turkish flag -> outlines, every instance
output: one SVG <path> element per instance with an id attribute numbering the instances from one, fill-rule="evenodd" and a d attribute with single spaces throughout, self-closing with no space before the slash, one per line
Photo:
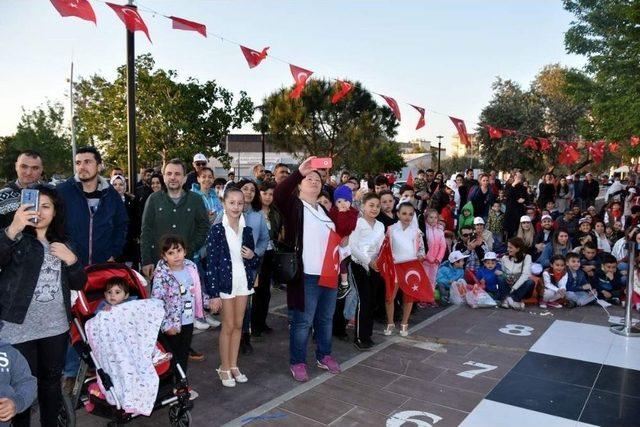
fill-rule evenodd
<path id="1" fill-rule="evenodd" d="M 385 297 L 386 301 L 390 301 L 395 285 L 395 270 L 392 252 L 391 248 L 390 237 L 387 235 L 383 241 L 376 263 L 380 273 L 385 283 Z"/>
<path id="2" fill-rule="evenodd" d="M 450 118 L 457 130 L 460 138 L 461 143 L 466 146 L 469 147 L 471 146 L 471 143 L 468 137 L 468 136 L 465 124 L 463 120 L 456 118 L 450 116 L 449 119 Z"/>
<path id="3" fill-rule="evenodd" d="M 190 31 L 195 31 L 201 34 L 205 37 L 207 37 L 206 30 L 206 26 L 203 24 L 172 16 L 168 18 L 172 20 L 172 28 L 175 29 Z"/>
<path id="4" fill-rule="evenodd" d="M 134 32 L 137 31 L 142 31 L 146 35 L 150 42 L 151 42 L 149 34 L 148 29 L 142 18 L 138 12 L 136 7 L 130 6 L 125 6 L 117 5 L 112 3 L 106 2 L 107 5 L 112 8 L 125 25 L 128 31 Z"/>
<path id="5" fill-rule="evenodd" d="M 96 25 L 96 17 L 93 9 L 90 3 L 86 0 L 50 0 L 53 5 L 62 17 L 66 17 L 73 16 L 78 17 L 84 20 L 91 21 Z"/>
<path id="6" fill-rule="evenodd" d="M 345 81 L 338 80 L 337 82 L 340 87 L 340 88 L 332 97 L 331 102 L 332 104 L 336 104 L 338 102 L 344 97 L 353 89 L 353 85 Z"/>
<path id="7" fill-rule="evenodd" d="M 630 141 L 631 146 L 634 147 L 640 143 L 640 137 L 636 136 L 631 136 Z"/>
<path id="8" fill-rule="evenodd" d="M 414 179 L 412 174 L 412 170 L 410 170 L 409 173 L 408 178 L 407 176 L 406 184 L 413 187 L 414 183 Z"/>
<path id="9" fill-rule="evenodd" d="M 490 139 L 498 139 L 502 138 L 503 133 L 501 129 L 497 128 L 494 127 L 490 125 L 485 126 L 488 131 Z"/>
<path id="10" fill-rule="evenodd" d="M 248 48 L 244 46 L 240 45 L 241 50 L 250 68 L 254 68 L 258 65 L 266 58 L 269 47 L 263 48 L 261 52 Z"/>
<path id="11" fill-rule="evenodd" d="M 619 143 L 615 141 L 610 143 L 609 144 L 608 146 L 610 154 L 611 153 L 614 153 L 618 151 L 619 147 Z"/>
<path id="12" fill-rule="evenodd" d="M 332 230 L 330 232 L 325 253 L 321 274 L 318 283 L 322 286 L 332 288 L 337 288 L 338 284 L 339 268 L 340 260 L 339 247 L 342 239 L 339 234 Z"/>
<path id="13" fill-rule="evenodd" d="M 417 130 L 425 126 L 425 110 L 424 108 L 413 105 L 409 104 L 420 113 L 420 117 L 416 127 L 416 131 Z"/>
<path id="14" fill-rule="evenodd" d="M 536 141 L 534 138 L 530 137 L 529 137 L 527 138 L 526 138 L 523 144 L 523 145 L 525 148 L 529 148 L 535 151 L 539 150 L 538 149 L 538 146 Z"/>
<path id="15" fill-rule="evenodd" d="M 545 152 L 551 149 L 552 148 L 550 140 L 546 138 L 538 138 L 540 145 L 540 151 Z"/>
<path id="16" fill-rule="evenodd" d="M 406 301 L 423 302 L 434 302 L 434 292 L 422 263 L 417 260 L 395 264 L 396 277 L 399 287 L 402 291 Z"/>
<path id="17" fill-rule="evenodd" d="M 604 146 L 605 142 L 603 141 L 598 141 L 588 147 L 588 151 L 592 156 L 594 163 L 597 164 L 601 163 L 604 157 Z"/>
<path id="18" fill-rule="evenodd" d="M 565 165 L 571 165 L 577 162 L 580 157 L 580 155 L 576 148 L 571 143 L 567 143 L 558 157 L 558 163 Z"/>
<path id="19" fill-rule="evenodd" d="M 397 103 L 393 98 L 382 95 L 379 95 L 385 100 L 395 116 L 398 121 L 401 121 L 401 116 L 399 107 Z"/>
<path id="20" fill-rule="evenodd" d="M 292 91 L 289 96 L 292 99 L 298 99 L 300 96 L 305 86 L 308 79 L 314 72 L 290 64 L 290 68 L 291 72 L 296 84 L 295 88 Z"/>

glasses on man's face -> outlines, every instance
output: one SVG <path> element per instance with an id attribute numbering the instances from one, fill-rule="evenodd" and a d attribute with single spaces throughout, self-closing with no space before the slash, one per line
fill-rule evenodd
<path id="1" fill-rule="evenodd" d="M 198 166 L 206 166 L 207 163 L 205 162 L 196 162 L 195 165 Z"/>

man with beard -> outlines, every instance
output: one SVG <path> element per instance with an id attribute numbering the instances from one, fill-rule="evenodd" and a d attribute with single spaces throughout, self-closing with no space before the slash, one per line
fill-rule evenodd
<path id="1" fill-rule="evenodd" d="M 120 196 L 107 180 L 99 175 L 103 167 L 101 155 L 95 147 L 84 147 L 78 149 L 75 158 L 75 175 L 57 187 L 60 195 L 65 203 L 66 232 L 75 244 L 79 260 L 86 266 L 102 262 L 112 261 L 121 254 L 124 246 L 127 232 L 128 216 L 122 200 Z"/>
<path id="2" fill-rule="evenodd" d="M 13 219 L 14 215 L 20 204 L 21 190 L 36 184 L 40 181 L 43 170 L 43 164 L 41 156 L 38 152 L 31 150 L 25 150 L 18 155 L 15 166 L 17 176 L 16 180 L 8 183 L 4 188 L 0 189 L 0 229 L 3 229 L 10 225 Z"/>

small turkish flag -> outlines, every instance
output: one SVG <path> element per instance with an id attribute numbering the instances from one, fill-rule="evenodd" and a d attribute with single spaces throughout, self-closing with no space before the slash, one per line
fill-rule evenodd
<path id="1" fill-rule="evenodd" d="M 538 146 L 536 141 L 534 138 L 530 137 L 529 137 L 527 138 L 526 138 L 523 144 L 523 145 L 525 148 L 529 148 L 535 151 L 539 150 L 538 149 Z"/>
<path id="2" fill-rule="evenodd" d="M 540 145 L 540 151 L 545 152 L 551 149 L 551 143 L 549 139 L 545 138 L 538 138 Z"/>
<path id="3" fill-rule="evenodd" d="M 73 16 L 78 17 L 84 20 L 91 21 L 96 25 L 96 17 L 93 9 L 90 3 L 86 0 L 50 0 L 53 5 L 62 17 L 66 17 Z"/>
<path id="4" fill-rule="evenodd" d="M 598 141 L 588 147 L 588 151 L 592 156 L 594 163 L 597 164 L 601 163 L 604 157 L 604 141 Z"/>
<path id="5" fill-rule="evenodd" d="M 395 116 L 398 121 L 401 121 L 401 116 L 399 107 L 397 103 L 393 98 L 382 95 L 379 95 L 386 101 L 388 105 L 391 109 Z"/>
<path id="6" fill-rule="evenodd" d="M 412 170 L 410 170 L 409 173 L 408 178 L 407 176 L 406 184 L 413 187 L 414 183 L 414 179 L 412 174 Z"/>
<path id="7" fill-rule="evenodd" d="M 337 82 L 340 87 L 340 88 L 332 97 L 331 102 L 332 104 L 336 104 L 338 102 L 344 97 L 353 89 L 353 85 L 345 81 L 338 80 Z"/>
<path id="8" fill-rule="evenodd" d="M 125 25 L 128 31 L 133 32 L 138 31 L 142 31 L 146 35 L 150 42 L 151 42 L 149 34 L 148 29 L 142 18 L 138 12 L 136 7 L 130 6 L 125 6 L 117 5 L 112 3 L 106 2 L 107 5 L 112 8 Z"/>
<path id="9" fill-rule="evenodd" d="M 300 96 L 305 86 L 308 79 L 314 72 L 290 64 L 290 68 L 291 72 L 296 84 L 295 88 L 292 91 L 289 96 L 292 99 L 298 99 Z"/>
<path id="10" fill-rule="evenodd" d="M 493 127 L 490 125 L 486 125 L 486 127 L 488 131 L 490 139 L 498 139 L 502 138 L 503 132 L 498 128 Z"/>
<path id="11" fill-rule="evenodd" d="M 631 136 L 630 141 L 631 146 L 634 147 L 640 143 L 640 137 L 636 136 Z"/>
<path id="12" fill-rule="evenodd" d="M 386 301 L 390 301 L 395 287 L 395 270 L 393 257 L 391 248 L 390 237 L 387 235 L 383 241 L 376 263 L 382 277 L 385 283 L 385 297 Z"/>
<path id="13" fill-rule="evenodd" d="M 172 28 L 175 29 L 190 31 L 195 31 L 201 34 L 205 37 L 207 37 L 206 30 L 206 26 L 203 24 L 172 16 L 168 17 L 172 20 Z"/>
<path id="14" fill-rule="evenodd" d="M 416 131 L 417 130 L 425 126 L 425 110 L 424 108 L 413 105 L 409 104 L 420 113 L 420 117 L 416 127 Z"/>
<path id="15" fill-rule="evenodd" d="M 468 136 L 465 124 L 463 120 L 453 117 L 448 117 L 450 118 L 457 130 L 460 138 L 461 143 L 466 146 L 469 147 L 471 146 L 471 143 L 468 137 Z"/>
<path id="16" fill-rule="evenodd" d="M 609 150 L 610 153 L 614 153 L 618 151 L 619 147 L 619 143 L 615 141 L 608 144 L 610 145 L 608 146 Z"/>
<path id="17" fill-rule="evenodd" d="M 250 68 L 254 68 L 258 65 L 266 58 L 269 47 L 263 48 L 261 52 L 248 48 L 244 46 L 240 45 L 243 54 Z"/>
<path id="18" fill-rule="evenodd" d="M 402 291 L 406 301 L 425 302 L 434 302 L 434 292 L 427 275 L 421 262 L 417 260 L 411 261 L 395 264 L 396 277 L 399 287 Z"/>
<path id="19" fill-rule="evenodd" d="M 333 288 L 337 288 L 338 282 L 340 260 L 339 247 L 342 239 L 339 234 L 332 230 L 330 230 L 329 238 L 328 239 L 321 273 L 318 284 L 325 287 Z"/>
<path id="20" fill-rule="evenodd" d="M 579 159 L 580 155 L 576 148 L 571 143 L 567 143 L 564 147 L 558 158 L 558 163 L 565 165 L 571 165 L 575 163 Z"/>

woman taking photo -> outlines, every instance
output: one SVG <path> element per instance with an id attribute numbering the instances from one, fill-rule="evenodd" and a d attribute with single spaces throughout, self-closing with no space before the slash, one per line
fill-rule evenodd
<path id="1" fill-rule="evenodd" d="M 0 334 L 0 339 L 13 345 L 26 359 L 33 375 L 37 378 L 40 420 L 42 426 L 55 426 L 62 399 L 60 383 L 68 341 L 69 323 L 71 319 L 70 304 L 70 290 L 81 290 L 86 281 L 86 275 L 76 256 L 65 241 L 63 205 L 55 190 L 46 186 L 36 186 L 39 193 L 39 211 L 27 210 L 34 205 L 23 205 L 18 208 L 11 224 L 0 232 L 0 317 L 6 323 Z M 28 426 L 30 418 L 30 410 L 26 410 L 12 420 L 14 426 Z"/>
<path id="2" fill-rule="evenodd" d="M 285 232 L 283 241 L 285 245 L 295 250 L 298 257 L 298 271 L 294 278 L 287 283 L 287 302 L 289 310 L 290 332 L 290 369 L 295 380 L 306 382 L 309 378 L 307 372 L 307 347 L 310 328 L 314 327 L 317 348 L 315 356 L 317 366 L 332 373 L 339 373 L 341 369 L 337 361 L 331 356 L 333 316 L 337 297 L 337 276 L 336 288 L 321 286 L 319 282 L 330 232 L 335 226 L 324 209 L 317 201 L 322 188 L 322 180 L 320 174 L 310 164 L 315 157 L 310 157 L 303 162 L 298 169 L 277 186 L 274 193 L 274 202 L 282 214 Z"/>
<path id="3" fill-rule="evenodd" d="M 522 300 L 531 296 L 534 286 L 534 282 L 530 279 L 532 259 L 530 255 L 526 254 L 523 239 L 516 237 L 508 241 L 507 250 L 507 255 L 501 259 L 502 270 L 504 279 L 509 289 L 509 293 L 500 305 L 504 308 L 512 308 L 518 310 L 522 310 L 525 306 Z"/>

